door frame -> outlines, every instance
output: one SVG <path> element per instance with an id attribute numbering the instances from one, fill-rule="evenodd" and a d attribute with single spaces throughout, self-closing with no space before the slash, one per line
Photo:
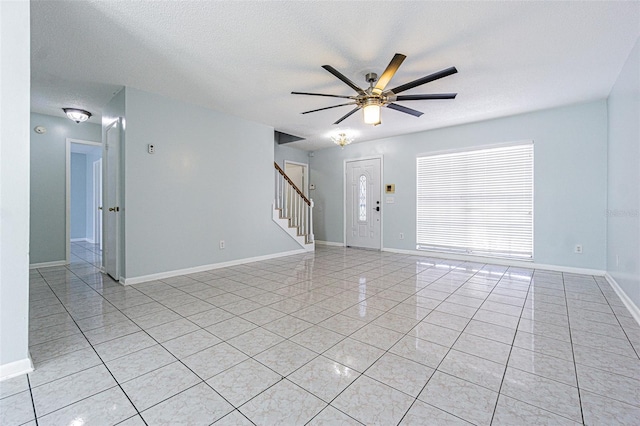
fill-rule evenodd
<path id="1" fill-rule="evenodd" d="M 347 163 L 365 160 L 380 159 L 380 205 L 381 209 L 380 216 L 380 251 L 383 251 L 384 247 L 383 243 L 384 213 L 385 210 L 383 200 L 383 195 L 384 179 L 383 175 L 384 169 L 384 162 L 383 155 L 376 155 L 372 156 L 345 159 L 343 162 L 343 183 L 342 187 L 343 193 L 343 247 L 347 247 L 347 179 Z"/>
<path id="2" fill-rule="evenodd" d="M 103 189 L 102 180 L 102 155 L 101 158 L 93 162 L 93 180 L 94 178 L 93 207 L 95 208 L 94 217 L 94 243 L 99 245 L 99 249 L 102 250 L 102 198 L 102 187 Z"/>
<path id="3" fill-rule="evenodd" d="M 66 138 L 66 156 L 65 165 L 66 169 L 65 178 L 66 179 L 65 186 L 65 201 L 66 207 L 65 216 L 65 263 L 70 264 L 70 234 L 71 198 L 70 190 L 71 182 L 71 143 L 89 145 L 91 146 L 102 147 L 102 143 L 94 141 L 70 138 Z"/>
<path id="4" fill-rule="evenodd" d="M 302 190 L 304 195 L 308 198 L 309 184 L 309 167 L 308 163 L 302 163 L 288 160 L 284 160 L 283 167 L 283 168 L 286 174 L 286 164 L 290 164 L 303 167 L 304 169 L 304 177 L 306 177 L 306 181 L 304 187 L 305 188 L 298 188 Z"/>

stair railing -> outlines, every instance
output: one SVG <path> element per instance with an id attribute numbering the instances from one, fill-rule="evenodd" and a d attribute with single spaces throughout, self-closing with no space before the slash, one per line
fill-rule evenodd
<path id="1" fill-rule="evenodd" d="M 275 184 L 275 208 L 280 209 L 282 218 L 289 218 L 289 226 L 298 228 L 297 235 L 305 237 L 305 243 L 312 243 L 314 240 L 313 227 L 313 200 L 307 198 L 301 190 L 295 185 L 278 164 L 273 162 L 276 170 L 275 177 L 276 181 Z"/>

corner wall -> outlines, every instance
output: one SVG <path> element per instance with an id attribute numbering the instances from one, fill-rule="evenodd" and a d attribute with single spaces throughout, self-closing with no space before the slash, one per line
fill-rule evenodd
<path id="1" fill-rule="evenodd" d="M 640 304 L 640 41 L 637 41 L 608 98 L 609 137 L 608 150 L 608 196 L 607 219 L 607 272 L 635 305 L 637 315 Z"/>
<path id="2" fill-rule="evenodd" d="M 28 350 L 29 286 L 29 121 L 30 97 L 30 2 L 0 2 L 0 380 L 29 372 L 33 369 Z"/>
<path id="3" fill-rule="evenodd" d="M 349 145 L 343 149 L 334 147 L 316 151 L 311 159 L 311 183 L 316 186 L 313 196 L 316 207 L 314 211 L 314 228 L 316 240 L 343 243 L 343 190 L 344 160 L 383 155 L 383 184 L 396 184 L 395 204 L 386 204 L 384 195 L 381 201 L 383 212 L 383 247 L 389 249 L 416 250 L 416 157 L 422 154 L 452 149 L 480 147 L 500 143 L 527 140 L 534 140 L 534 261 L 538 264 L 591 269 L 604 271 L 606 264 L 606 247 L 607 107 L 605 99 L 593 102 L 546 110 L 497 119 Z M 574 254 L 574 244 L 583 244 L 583 254 Z M 392 115 L 396 111 L 384 110 L 383 114 Z M 406 239 L 398 239 L 402 231 Z"/>
<path id="4" fill-rule="evenodd" d="M 125 225 L 126 280 L 130 280 L 161 273 L 299 250 L 299 246 L 272 221 L 272 203 L 274 196 L 274 155 L 273 128 L 218 112 L 126 87 L 125 197 L 124 209 Z M 147 154 L 147 144 L 155 144 L 155 154 Z M 225 240 L 226 249 L 219 249 L 219 240 Z"/>

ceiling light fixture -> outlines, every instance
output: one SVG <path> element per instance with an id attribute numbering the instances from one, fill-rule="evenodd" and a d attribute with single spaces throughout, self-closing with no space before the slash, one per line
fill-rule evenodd
<path id="1" fill-rule="evenodd" d="M 77 123 L 83 122 L 88 120 L 92 115 L 91 113 L 85 110 L 73 108 L 63 108 L 63 110 L 69 119 L 73 120 Z"/>
<path id="2" fill-rule="evenodd" d="M 332 141 L 336 144 L 343 148 L 354 141 L 354 137 L 351 135 L 349 135 L 344 132 L 340 132 L 339 134 L 333 135 L 330 136 Z"/>
<path id="3" fill-rule="evenodd" d="M 381 111 L 380 104 L 374 99 L 367 99 L 366 104 L 363 108 L 364 122 L 366 124 L 378 125 L 381 124 Z"/>

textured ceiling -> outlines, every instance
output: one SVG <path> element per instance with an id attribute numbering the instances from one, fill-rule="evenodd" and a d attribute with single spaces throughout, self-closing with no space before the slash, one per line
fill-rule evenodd
<path id="1" fill-rule="evenodd" d="M 309 150 L 332 146 L 326 134 L 339 128 L 359 131 L 359 141 L 364 141 L 597 99 L 606 98 L 640 32 L 640 2 L 355 2 L 91 1 L 32 1 L 32 111 L 63 117 L 62 106 L 83 107 L 96 115 L 91 120 L 98 123 L 103 107 L 122 86 L 130 86 L 266 124 L 287 133 L 308 138 L 290 145 Z M 381 126 L 365 126 L 358 112 L 337 126 L 330 124 L 350 110 L 348 106 L 302 116 L 302 111 L 338 104 L 345 100 L 291 95 L 291 90 L 353 95 L 354 91 L 320 67 L 328 63 L 362 87 L 366 87 L 364 74 L 374 71 L 380 75 L 396 51 L 408 56 L 388 87 L 396 86 L 454 65 L 459 73 L 408 91 L 402 94 L 458 92 L 456 100 L 403 102 L 407 106 L 425 112 L 418 118 L 383 108 Z"/>

